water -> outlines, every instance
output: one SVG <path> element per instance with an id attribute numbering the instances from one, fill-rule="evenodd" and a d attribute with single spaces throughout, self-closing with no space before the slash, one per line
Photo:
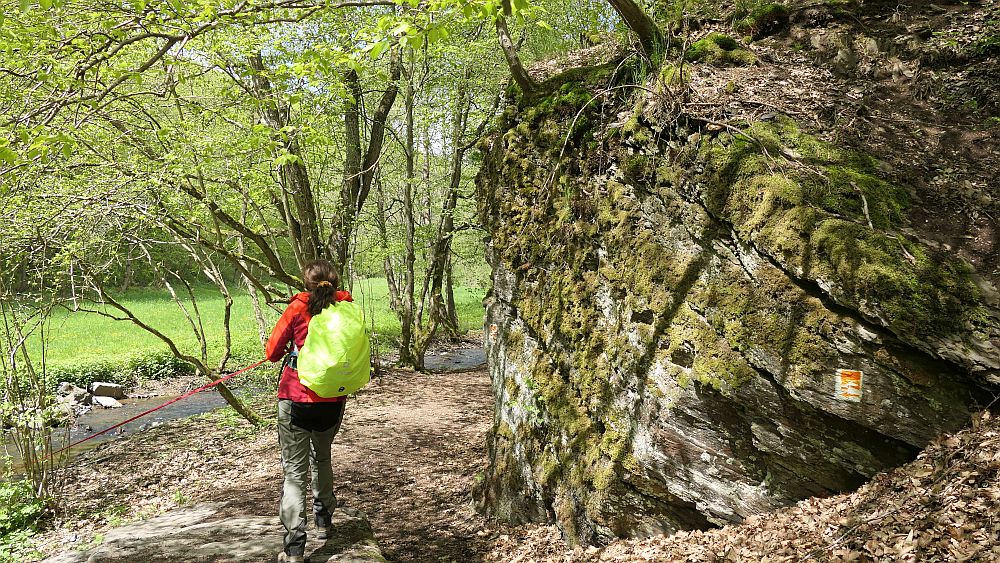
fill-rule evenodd
<path id="1" fill-rule="evenodd" d="M 484 348 L 477 346 L 475 347 L 465 347 L 437 352 L 430 352 L 425 355 L 425 366 L 428 370 L 436 372 L 459 371 L 467 371 L 479 368 L 486 365 L 486 358 Z"/>
<path id="2" fill-rule="evenodd" d="M 52 431 L 53 450 L 57 450 L 67 445 L 143 412 L 168 402 L 177 396 L 159 396 L 148 398 L 122 399 L 122 408 L 108 409 L 96 407 L 77 418 L 75 424 L 68 428 L 57 428 Z M 218 392 L 213 389 L 198 393 L 93 439 L 71 449 L 70 454 L 96 447 L 100 444 L 169 421 L 203 413 L 225 405 L 225 401 Z M 9 437 L 4 436 L 4 446 L 11 457 L 15 473 L 20 469 L 20 458 Z"/>

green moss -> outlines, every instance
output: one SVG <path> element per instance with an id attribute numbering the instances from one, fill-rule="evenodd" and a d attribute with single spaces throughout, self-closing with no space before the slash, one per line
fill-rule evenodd
<path id="1" fill-rule="evenodd" d="M 730 346 L 730 342 L 721 336 L 719 328 L 708 324 L 685 303 L 680 308 L 669 330 L 668 337 L 669 345 L 662 357 L 673 362 L 679 355 L 691 355 L 689 370 L 677 373 L 679 386 L 686 387 L 695 381 L 722 390 L 740 386 L 755 376 L 755 371 L 739 353 Z"/>
<path id="2" fill-rule="evenodd" d="M 908 191 L 879 177 L 874 159 L 834 147 L 801 132 L 791 119 L 780 118 L 773 122 L 756 124 L 747 131 L 755 142 L 738 137 L 726 144 L 717 141 L 703 145 L 700 154 L 708 169 L 706 202 L 713 213 L 731 222 L 738 233 L 810 279 L 828 279 L 843 293 L 837 297 L 867 312 L 882 317 L 896 332 L 906 334 L 948 333 L 959 330 L 978 307 L 978 291 L 972 280 L 970 267 L 956 257 L 936 256 L 894 232 L 905 225 L 905 214 L 911 200 Z"/>
<path id="3" fill-rule="evenodd" d="M 819 300 L 808 296 L 778 271 L 769 269 L 757 270 L 753 285 L 742 281 L 742 271 L 733 264 L 716 273 L 703 290 L 691 295 L 691 305 L 700 309 L 715 331 L 724 337 L 727 344 L 740 353 L 742 357 L 751 357 L 763 353 L 780 362 L 791 385 L 797 385 L 803 381 L 821 376 L 835 361 L 835 353 L 825 341 L 831 336 L 831 329 L 842 322 L 837 315 L 827 310 Z"/>
<path id="4" fill-rule="evenodd" d="M 970 313 L 978 304 L 979 292 L 971 278 L 972 269 L 957 258 L 931 255 L 926 249 L 899 238 L 893 239 L 856 223 L 835 219 L 828 219 L 822 222 L 810 238 L 811 246 L 859 303 L 881 311 L 892 326 L 908 334 L 940 334 L 961 330 Z"/>
<path id="5" fill-rule="evenodd" d="M 601 307 L 595 298 L 604 284 L 641 289 L 648 298 L 643 306 L 662 311 L 672 302 L 667 288 L 690 259 L 667 252 L 648 233 L 637 237 L 639 208 L 630 204 L 632 187 L 612 180 L 595 193 L 593 186 L 569 186 L 537 180 L 549 171 L 537 163 L 538 143 L 551 143 L 554 139 L 538 136 L 532 139 L 515 130 L 504 144 L 505 183 L 510 189 L 497 203 L 506 220 L 494 235 L 494 244 L 511 270 L 521 272 L 519 294 L 530 296 L 516 303 L 528 332 L 543 342 L 557 341 L 561 344 L 537 353 L 526 366 L 532 386 L 523 381 L 509 395 L 519 397 L 534 396 L 545 436 L 527 435 L 518 438 L 534 448 L 523 453 L 537 469 L 535 477 L 545 491 L 571 491 L 580 501 L 559 503 L 556 512 L 586 510 L 599 518 L 600 509 L 621 485 L 618 475 L 632 448 L 627 416 L 612 410 L 617 374 L 634 373 L 642 351 L 634 347 L 619 327 L 602 325 Z M 522 122 L 545 123 L 553 119 L 546 111 L 566 116 L 575 114 L 571 104 L 584 102 L 583 97 L 571 98 L 571 88 L 523 111 Z M 605 262 L 596 254 L 598 247 L 637 247 L 635 254 L 615 252 L 613 262 Z M 630 175 L 652 175 L 650 163 L 638 156 L 628 165 Z M 571 168 L 587 161 L 586 151 L 578 151 L 565 166 Z M 634 132 L 647 132 L 635 119 Z"/>
<path id="6" fill-rule="evenodd" d="M 695 62 L 701 62 L 717 66 L 748 66 L 756 63 L 756 56 L 740 45 L 736 40 L 729 36 L 718 32 L 713 32 L 691 44 L 685 54 L 686 61 Z"/>
<path id="7" fill-rule="evenodd" d="M 690 76 L 690 71 L 686 68 L 682 68 L 669 64 L 665 64 L 660 68 L 658 86 L 667 88 L 682 84 L 688 81 Z"/>
<path id="8" fill-rule="evenodd" d="M 597 467 L 592 478 L 592 483 L 596 491 L 604 491 L 610 489 L 618 477 L 615 470 L 615 465 L 610 463 L 605 463 L 598 467 Z"/>
<path id="9" fill-rule="evenodd" d="M 785 5 L 776 3 L 762 3 L 750 9 L 739 11 L 733 17 L 733 30 L 740 35 L 748 35 L 757 40 L 781 31 L 787 27 L 789 22 L 789 10 Z"/>

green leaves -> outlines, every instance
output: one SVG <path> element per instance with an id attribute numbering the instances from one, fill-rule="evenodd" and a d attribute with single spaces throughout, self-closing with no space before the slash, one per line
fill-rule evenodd
<path id="1" fill-rule="evenodd" d="M 71 156 L 76 141 L 66 133 L 58 131 L 53 133 L 45 132 L 41 133 L 37 132 L 33 137 L 27 137 L 22 133 L 22 141 L 27 142 L 31 139 L 24 156 L 25 160 L 39 160 L 43 163 L 49 163 L 54 156 L 61 155 L 66 158 Z M 18 155 L 9 146 L 0 147 L 0 160 L 12 159 L 7 163 L 12 164 L 18 159 Z"/>
<path id="2" fill-rule="evenodd" d="M 512 0 L 511 5 L 513 13 L 516 14 L 520 11 L 529 9 L 531 6 L 528 0 Z"/>
<path id="3" fill-rule="evenodd" d="M 279 167 L 296 164 L 301 164 L 303 163 L 302 159 L 298 156 L 294 154 L 287 152 L 282 152 L 273 161 L 275 166 Z"/>
<path id="4" fill-rule="evenodd" d="M 368 48 L 368 54 L 372 60 L 377 60 L 390 46 L 389 40 L 383 40 L 372 44 Z"/>
<path id="5" fill-rule="evenodd" d="M 24 529 L 32 528 L 45 509 L 45 501 L 36 497 L 30 481 L 12 480 L 0 483 L 0 535 L 5 535 L 9 533 Z"/>
<path id="6" fill-rule="evenodd" d="M 447 27 L 437 25 L 427 29 L 426 36 L 430 43 L 433 43 L 447 39 L 451 34 Z"/>
<path id="7" fill-rule="evenodd" d="M 8 146 L 9 142 L 5 139 L 0 139 L 0 163 L 11 165 L 15 164 L 19 159 L 18 154 Z"/>
<path id="8" fill-rule="evenodd" d="M 62 5 L 63 0 L 37 0 L 37 6 L 43 10 L 48 10 Z M 26 12 L 32 8 L 32 0 L 19 0 L 19 6 L 22 12 Z M 2 23 L 2 15 L 0 15 L 0 23 Z"/>

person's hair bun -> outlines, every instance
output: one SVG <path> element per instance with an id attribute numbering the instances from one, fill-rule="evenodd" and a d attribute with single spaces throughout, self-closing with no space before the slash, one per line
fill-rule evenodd
<path id="1" fill-rule="evenodd" d="M 303 281 L 306 290 L 310 292 L 308 307 L 310 315 L 318 315 L 325 307 L 336 304 L 337 296 L 336 290 L 339 284 L 339 276 L 332 264 L 325 260 L 317 260 L 307 264 L 303 269 Z"/>

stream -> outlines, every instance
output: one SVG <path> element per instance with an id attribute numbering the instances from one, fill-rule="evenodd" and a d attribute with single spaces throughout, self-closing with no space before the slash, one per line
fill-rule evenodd
<path id="1" fill-rule="evenodd" d="M 54 451 L 83 438 L 93 433 L 112 426 L 135 415 L 163 404 L 177 397 L 177 395 L 164 395 L 146 398 L 121 399 L 122 408 L 105 409 L 98 407 L 91 409 L 77 418 L 72 426 L 52 429 L 52 446 Z M 203 413 L 225 405 L 225 401 L 218 392 L 213 389 L 198 393 L 105 434 L 96 437 L 70 450 L 71 454 L 91 449 L 102 443 L 141 431 L 164 422 Z M 15 475 L 21 470 L 20 457 L 10 436 L 4 436 L 4 447 L 11 460 Z"/>
<path id="2" fill-rule="evenodd" d="M 174 399 L 177 395 L 165 395 L 146 398 L 123 399 L 121 408 L 108 409 L 94 408 L 78 417 L 71 427 L 54 429 L 52 437 L 54 451 L 66 445 Z M 86 442 L 70 450 L 71 454 L 91 449 L 102 443 L 135 433 L 165 422 L 204 413 L 226 405 L 225 401 L 216 390 L 212 389 L 194 395 Z M 455 349 L 429 352 L 425 355 L 425 367 L 433 372 L 466 371 L 484 366 L 486 362 L 485 351 L 479 346 L 468 346 Z M 3 446 L 10 458 L 15 475 L 21 472 L 20 457 L 10 437 L 4 432 Z M 384 358 L 383 365 L 391 364 L 391 358 Z"/>

